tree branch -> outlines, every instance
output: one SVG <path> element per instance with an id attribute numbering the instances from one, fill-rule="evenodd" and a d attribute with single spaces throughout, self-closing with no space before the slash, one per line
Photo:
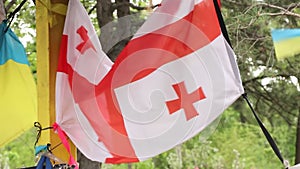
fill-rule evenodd
<path id="1" fill-rule="evenodd" d="M 160 6 L 162 4 L 159 4 L 153 5 L 149 7 L 145 7 L 135 6 L 134 4 L 130 3 L 129 6 L 134 9 L 139 10 L 146 10 L 150 9 L 148 8 L 153 9 Z"/>
<path id="2" fill-rule="evenodd" d="M 119 7 L 125 4 L 126 6 L 126 4 L 128 5 L 133 9 L 140 10 L 138 11 L 142 10 L 146 10 L 150 8 L 151 9 L 153 9 L 157 7 L 161 6 L 161 4 L 152 5 L 149 7 L 145 7 L 137 6 L 132 3 L 122 2 L 124 3 L 120 3 L 116 4 L 117 3 L 112 4 L 111 10 L 113 11 L 117 9 Z M 88 14 L 91 14 L 96 8 L 97 4 L 93 6 L 88 12 Z"/>
<path id="3" fill-rule="evenodd" d="M 284 15 L 296 17 L 300 18 L 300 15 L 295 13 L 289 12 L 280 12 L 276 13 L 262 13 L 258 15 L 261 16 L 267 16 L 265 15 L 270 16 L 280 16 Z"/>
<path id="4" fill-rule="evenodd" d="M 287 10 L 291 11 L 296 8 L 300 7 L 300 3 L 293 3 L 286 7 L 287 8 Z"/>
<path id="5" fill-rule="evenodd" d="M 10 10 L 10 9 L 16 2 L 16 0 L 12 0 L 6 5 L 5 10 L 6 12 Z"/>
<path id="6" fill-rule="evenodd" d="M 300 14 L 299 14 L 292 12 L 291 11 L 296 8 L 300 6 L 300 3 L 294 4 L 291 5 L 286 8 L 285 8 L 278 6 L 266 3 L 260 3 L 256 5 L 258 5 L 265 6 L 271 8 L 280 10 L 282 12 L 270 13 L 263 13 L 258 15 L 262 16 L 264 15 L 273 16 L 286 15 L 300 18 Z"/>
<path id="7" fill-rule="evenodd" d="M 265 78 L 278 78 L 279 77 L 290 78 L 291 75 L 285 74 L 278 74 L 276 75 L 271 77 L 269 76 L 264 75 L 260 76 L 250 79 L 244 81 L 243 84 L 243 85 L 247 85 L 245 84 L 256 82 L 257 80 L 261 80 Z"/>
<path id="8" fill-rule="evenodd" d="M 251 88 L 248 88 L 249 91 L 255 95 L 257 96 L 255 97 L 261 97 L 260 101 L 267 105 L 269 108 L 277 112 L 279 116 L 281 116 L 284 121 L 289 125 L 293 125 L 292 124 L 288 118 L 282 114 L 283 112 L 281 111 L 284 111 L 284 113 L 288 113 L 292 115 L 293 115 L 293 114 L 289 112 L 285 112 L 283 108 L 278 104 L 276 103 L 274 104 L 273 98 L 269 96 L 267 96 L 263 94 L 262 93 L 257 91 L 256 89 L 252 90 Z M 255 110 L 260 111 L 257 105 Z M 278 106 L 277 108 L 275 107 Z"/>
<path id="9" fill-rule="evenodd" d="M 129 5 L 132 9 L 135 9 L 140 11 L 141 10 L 146 10 L 150 8 L 151 9 L 153 9 L 162 5 L 160 4 L 153 5 L 149 7 L 150 6 L 145 7 L 137 6 L 132 3 L 124 2 L 122 3 L 115 3 L 112 5 L 112 9 L 113 11 L 121 6 L 125 5 Z"/>

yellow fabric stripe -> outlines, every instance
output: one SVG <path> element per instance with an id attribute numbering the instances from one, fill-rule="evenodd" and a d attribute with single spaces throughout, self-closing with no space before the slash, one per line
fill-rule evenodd
<path id="1" fill-rule="evenodd" d="M 277 42 L 274 43 L 276 56 L 280 59 L 291 56 L 293 56 L 300 53 L 300 37 L 295 37 L 297 38 L 293 38 L 285 40 L 284 40 Z"/>
<path id="2" fill-rule="evenodd" d="M 28 65 L 16 63 L 10 59 L 6 64 L 0 66 L 0 117 L 1 121 L 0 126 L 1 131 L 0 138 L 0 147 L 11 141 L 17 137 L 25 131 L 32 127 L 34 122 L 37 121 L 37 100 L 36 85 Z"/>

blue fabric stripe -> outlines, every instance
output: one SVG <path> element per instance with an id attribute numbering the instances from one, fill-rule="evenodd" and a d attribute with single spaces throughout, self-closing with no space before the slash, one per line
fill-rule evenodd
<path id="1" fill-rule="evenodd" d="M 6 21 L 3 21 L 1 25 L 0 23 L 0 65 L 1 65 L 5 64 L 9 59 L 13 60 L 18 63 L 25 64 L 29 65 L 24 47 L 18 38 L 10 28 L 9 27 L 6 33 L 5 30 L 7 28 Z"/>
<path id="2" fill-rule="evenodd" d="M 271 31 L 271 34 L 274 42 L 278 42 L 284 40 L 290 39 L 291 38 L 300 37 L 300 29 L 275 29 Z"/>

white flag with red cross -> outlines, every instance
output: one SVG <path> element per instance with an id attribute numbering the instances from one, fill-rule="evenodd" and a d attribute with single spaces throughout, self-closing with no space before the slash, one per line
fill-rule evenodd
<path id="1" fill-rule="evenodd" d="M 96 161 L 111 163 L 135 162 L 144 160 L 166 151 L 196 135 L 213 121 L 244 92 L 233 52 L 222 35 L 214 5 L 212 0 L 164 0 L 161 5 L 147 20 L 120 54 L 113 65 L 103 52 L 97 36 L 84 9 L 78 0 L 71 0 L 69 3 L 61 49 L 56 85 L 56 104 L 57 122 L 80 150 L 89 158 Z"/>

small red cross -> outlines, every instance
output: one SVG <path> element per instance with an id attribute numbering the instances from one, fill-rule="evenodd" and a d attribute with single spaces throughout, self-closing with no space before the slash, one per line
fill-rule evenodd
<path id="1" fill-rule="evenodd" d="M 198 115 L 199 115 L 197 111 L 193 105 L 193 103 L 206 98 L 206 97 L 201 87 L 191 93 L 187 93 L 186 86 L 185 88 L 184 82 L 180 82 L 180 83 L 172 85 L 175 91 L 179 98 L 174 100 L 168 101 L 167 100 L 166 104 L 169 110 L 170 114 L 172 114 L 181 109 L 183 109 L 185 113 L 186 120 L 188 121 Z"/>
<path id="2" fill-rule="evenodd" d="M 78 28 L 76 32 L 78 33 L 83 41 L 83 42 L 79 44 L 76 48 L 82 55 L 87 49 L 92 48 L 96 53 L 96 50 L 89 37 L 87 33 L 89 32 L 84 28 L 86 27 L 82 26 L 79 28 Z"/>

